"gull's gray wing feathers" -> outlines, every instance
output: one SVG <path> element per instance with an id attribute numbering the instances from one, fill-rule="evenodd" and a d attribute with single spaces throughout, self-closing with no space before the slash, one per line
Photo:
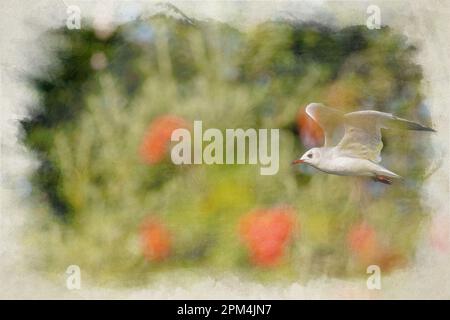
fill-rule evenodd
<path id="1" fill-rule="evenodd" d="M 325 138 L 324 145 L 326 147 L 332 146 L 337 134 L 336 134 L 339 129 L 342 128 L 344 117 L 344 113 L 336 109 L 331 108 L 327 107 L 322 104 L 318 103 L 310 103 L 306 108 L 306 113 L 323 129 Z"/>
<path id="2" fill-rule="evenodd" d="M 381 136 L 381 128 L 386 129 L 402 129 L 426 131 L 436 131 L 418 123 L 397 117 L 389 113 L 380 112 L 371 110 L 352 112 L 344 115 L 344 120 L 345 132 L 343 137 L 337 146 L 339 153 L 344 155 L 361 158 L 377 162 L 381 161 L 380 153 L 383 147 Z"/>

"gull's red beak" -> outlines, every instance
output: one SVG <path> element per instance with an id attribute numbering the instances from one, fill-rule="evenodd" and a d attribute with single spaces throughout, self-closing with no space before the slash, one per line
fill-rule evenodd
<path id="1" fill-rule="evenodd" d="M 304 163 L 304 160 L 298 159 L 295 160 L 291 163 L 292 165 Z"/>

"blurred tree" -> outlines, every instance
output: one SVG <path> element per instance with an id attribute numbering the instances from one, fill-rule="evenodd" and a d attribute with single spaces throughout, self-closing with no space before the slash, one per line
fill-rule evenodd
<path id="1" fill-rule="evenodd" d="M 52 212 L 65 219 L 55 219 L 53 214 L 45 215 L 36 233 L 41 241 L 45 269 L 57 268 L 74 258 L 93 274 L 101 273 L 105 279 L 137 277 L 139 281 L 156 270 L 195 265 L 225 269 L 264 266 L 277 275 L 305 278 L 326 274 L 340 276 L 355 275 L 373 260 L 390 268 L 404 265 L 413 255 L 424 216 L 418 194 L 427 160 L 418 149 L 428 142 L 424 136 L 404 140 L 404 134 L 385 135 L 385 147 L 402 150 L 384 159 L 395 172 L 408 172 L 408 179 L 402 184 L 385 187 L 368 182 L 362 186 L 370 196 L 367 204 L 353 203 L 347 193 L 354 180 L 311 174 L 311 169 L 293 170 L 288 163 L 313 143 L 320 143 L 323 133 L 302 114 L 302 108 L 311 101 L 323 102 L 346 111 L 369 108 L 392 112 L 408 118 L 413 115 L 428 123 L 420 91 L 421 70 L 413 61 L 414 47 L 386 27 L 376 31 L 357 26 L 337 30 L 314 23 L 266 22 L 244 31 L 213 21 L 198 21 L 181 14 L 181 19 L 159 15 L 120 25 L 106 33 L 91 27 L 76 30 L 58 29 L 45 36 L 43 41 L 56 41 L 50 67 L 29 79 L 41 98 L 23 122 L 25 144 L 38 155 L 41 165 L 34 177 L 35 189 L 45 195 Z M 168 138 L 175 127 L 188 127 L 192 120 L 203 120 L 205 127 L 228 128 L 280 128 L 280 171 L 276 176 L 260 177 L 256 166 L 175 166 L 168 161 Z M 380 254 L 368 254 L 366 248 L 380 248 Z M 248 212 L 263 212 L 263 217 L 254 214 L 245 218 Z M 280 213 L 280 207 L 289 208 L 288 214 Z M 294 220 L 303 227 L 294 229 Z M 238 228 L 245 221 L 245 232 Z M 266 240 L 259 242 L 261 233 Z"/>

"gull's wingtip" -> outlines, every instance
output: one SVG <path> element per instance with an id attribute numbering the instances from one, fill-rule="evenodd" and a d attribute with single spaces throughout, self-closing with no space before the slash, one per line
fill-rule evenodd
<path id="1" fill-rule="evenodd" d="M 305 108 L 306 112 L 310 111 L 311 113 L 312 109 L 313 109 L 321 104 L 313 102 L 308 104 L 307 104 Z"/>
<path id="2" fill-rule="evenodd" d="M 312 102 L 308 104 L 305 108 L 306 109 L 312 109 L 318 107 L 324 107 L 324 105 L 325 104 L 316 102 Z"/>
<path id="3" fill-rule="evenodd" d="M 420 131 L 437 132 L 436 130 L 430 127 L 424 126 L 420 124 L 414 122 L 410 122 L 408 125 L 408 129 L 411 130 Z"/>
<path id="4" fill-rule="evenodd" d="M 340 118 L 341 117 L 343 116 L 343 112 L 338 109 L 326 106 L 325 104 L 316 102 L 313 102 L 308 104 L 305 108 L 306 113 L 312 117 L 313 118 L 323 115 L 336 117 L 336 116 Z"/>
<path id="5" fill-rule="evenodd" d="M 430 127 L 428 127 L 417 122 L 416 122 L 393 116 L 392 118 L 394 126 L 396 125 L 394 124 L 399 124 L 401 129 L 402 126 L 404 129 L 418 131 L 437 132 L 436 130 Z"/>

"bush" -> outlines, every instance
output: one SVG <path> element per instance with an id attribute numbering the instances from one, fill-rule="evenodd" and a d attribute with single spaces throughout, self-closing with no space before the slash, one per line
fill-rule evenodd
<path id="1" fill-rule="evenodd" d="M 220 23 L 171 18 L 160 15 L 117 26 L 110 35 L 88 26 L 80 30 L 59 29 L 46 35 L 56 43 L 49 69 L 30 79 L 40 96 L 40 104 L 32 109 L 30 118 L 23 121 L 25 142 L 42 161 L 34 177 L 35 194 L 39 198 L 42 212 L 31 238 L 38 248 L 38 267 L 49 272 L 59 272 L 75 262 L 96 281 L 117 281 L 122 284 L 140 283 L 161 271 L 192 267 L 214 271 L 238 271 L 259 277 L 308 279 L 324 275 L 343 277 L 363 275 L 368 264 L 377 264 L 389 270 L 404 266 L 413 260 L 422 222 L 426 215 L 419 198 L 426 160 L 420 151 L 427 143 L 426 136 L 384 133 L 385 161 L 392 170 L 406 176 L 405 181 L 388 187 L 373 182 L 314 173 L 304 168 L 298 171 L 289 163 L 311 145 L 320 144 L 321 135 L 301 112 L 308 102 L 319 101 L 346 111 L 369 108 L 392 112 L 399 116 L 429 121 L 420 91 L 421 71 L 413 62 L 414 48 L 387 27 L 373 31 L 360 26 L 336 30 L 316 24 L 300 24 L 280 21 L 263 23 L 244 32 Z M 280 128 L 280 172 L 274 176 L 260 176 L 258 165 L 204 165 L 174 166 L 167 158 L 171 129 L 190 125 L 194 120 L 202 120 L 205 127 L 226 128 Z M 252 236 L 241 236 L 243 222 L 248 230 L 267 228 L 266 245 L 258 246 Z M 263 251 L 270 246 L 271 229 L 281 225 L 287 230 L 272 253 Z M 289 219 L 278 211 L 288 207 Z M 261 211 L 267 218 L 252 217 Z M 373 254 L 364 253 L 368 247 Z"/>

